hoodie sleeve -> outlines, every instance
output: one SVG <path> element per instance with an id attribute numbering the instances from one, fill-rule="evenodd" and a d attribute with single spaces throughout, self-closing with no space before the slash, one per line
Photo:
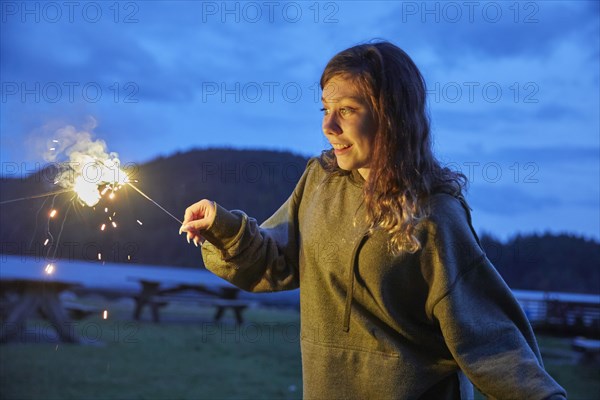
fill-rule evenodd
<path id="1" fill-rule="evenodd" d="M 308 177 L 316 159 L 311 159 L 308 164 L 294 191 L 284 204 L 267 220 L 260 227 L 255 219 L 238 210 L 229 211 L 218 205 L 215 220 L 204 236 L 207 240 L 202 247 L 202 256 L 207 269 L 244 290 L 255 292 L 266 292 L 299 288 L 299 244 L 298 207 L 303 195 Z"/>
<path id="2" fill-rule="evenodd" d="M 443 207 L 433 206 L 434 222 L 429 230 L 429 236 L 424 257 L 433 267 L 429 313 L 439 325 L 445 341 L 456 362 L 478 390 L 491 399 L 565 399 L 566 391 L 554 381 L 544 369 L 541 357 L 534 334 L 524 313 L 508 287 L 482 250 L 471 224 L 469 211 L 465 202 L 446 196 Z"/>

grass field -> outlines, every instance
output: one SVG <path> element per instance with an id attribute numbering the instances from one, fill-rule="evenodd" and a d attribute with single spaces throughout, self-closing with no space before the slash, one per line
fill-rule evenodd
<path id="1" fill-rule="evenodd" d="M 109 320 L 93 317 L 79 322 L 75 329 L 91 343 L 85 346 L 53 343 L 53 333 L 43 321 L 32 321 L 23 335 L 24 343 L 0 345 L 0 398 L 5 399 L 297 399 L 302 395 L 298 313 L 291 310 L 251 309 L 246 312 L 247 323 L 236 328 L 231 315 L 222 325 L 211 323 L 212 310 L 190 313 L 185 308 L 175 307 L 163 313 L 166 321 L 160 324 L 130 321 L 128 307 L 113 307 Z M 567 339 L 539 337 L 547 369 L 570 393 L 569 399 L 597 399 L 600 392 L 600 367 L 598 363 L 580 363 L 576 354 L 572 353 Z"/>

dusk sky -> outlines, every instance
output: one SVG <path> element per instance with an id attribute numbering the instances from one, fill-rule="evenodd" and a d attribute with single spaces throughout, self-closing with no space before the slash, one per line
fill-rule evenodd
<path id="1" fill-rule="evenodd" d="M 22 175 L 44 163 L 44 154 L 57 130 L 70 124 L 78 130 L 90 130 L 125 162 L 139 163 L 195 148 L 220 147 L 278 149 L 313 157 L 329 146 L 321 131 L 319 77 L 329 58 L 347 47 L 375 39 L 387 39 L 404 49 L 417 63 L 427 82 L 436 154 L 442 162 L 461 169 L 472 180 L 468 196 L 476 229 L 504 239 L 518 233 L 566 232 L 600 240 L 600 7 L 598 1 L 458 2 L 385 1 L 229 2 L 169 1 L 45 2 L 1 1 L 0 127 L 2 174 L 13 176 L 15 164 Z"/>

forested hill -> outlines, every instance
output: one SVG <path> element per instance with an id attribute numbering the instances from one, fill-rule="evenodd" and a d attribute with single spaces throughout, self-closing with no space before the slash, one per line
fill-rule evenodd
<path id="1" fill-rule="evenodd" d="M 199 250 L 178 235 L 179 223 L 128 186 L 124 186 L 111 201 L 106 195 L 94 209 L 71 201 L 73 194 L 67 193 L 53 197 L 34 199 L 0 205 L 0 228 L 1 252 L 51 258 L 74 258 L 88 260 L 92 263 L 117 262 L 195 267 L 202 267 Z M 221 149 L 208 149 L 185 152 L 126 168 L 131 177 L 140 181 L 136 185 L 151 198 L 181 220 L 186 207 L 203 198 L 213 199 L 228 209 L 241 209 L 261 222 L 270 216 L 290 195 L 306 165 L 307 158 L 285 152 Z M 511 288 L 520 289 L 600 293 L 600 270 L 597 266 L 600 255 L 600 243 L 566 235 L 545 235 L 541 236 L 518 236 L 503 244 L 489 236 L 482 236 L 482 243 L 490 257 Z M 0 201 L 41 194 L 56 190 L 51 167 L 22 179 L 6 178 L 0 179 Z M 57 215 L 49 220 L 48 216 L 52 208 L 57 209 Z M 50 244 L 44 246 L 47 238 Z M 64 228 L 59 236 L 63 222 Z"/>
<path id="2" fill-rule="evenodd" d="M 199 249 L 187 243 L 184 237 L 177 234 L 181 224 L 131 188 L 125 185 L 111 201 L 106 194 L 94 209 L 72 201 L 72 193 L 58 195 L 52 207 L 53 196 L 0 205 L 0 237 L 3 253 L 37 255 L 52 258 L 54 251 L 59 258 L 75 258 L 98 262 L 98 252 L 104 262 L 129 262 L 194 267 L 202 267 Z M 137 187 L 178 219 L 182 219 L 188 206 L 204 198 L 213 200 L 229 209 L 241 209 L 261 222 L 270 216 L 291 194 L 307 163 L 307 158 L 284 152 L 219 149 L 208 149 L 179 153 L 140 165 L 130 165 L 123 167 Z M 25 179 L 1 179 L 0 201 L 55 191 L 54 173 L 47 168 Z M 58 246 L 52 248 L 42 245 L 47 238 Z M 50 221 L 48 216 L 53 207 L 59 212 Z M 59 240 L 60 227 L 64 219 L 64 228 Z M 113 219 L 117 227 L 112 226 Z"/>
<path id="3" fill-rule="evenodd" d="M 558 235 L 538 235 L 516 236 L 506 242 L 501 242 L 488 235 L 483 235 L 480 239 L 488 257 L 493 263 L 511 288 L 529 290 L 546 290 L 600 294 L 600 243 L 566 234 Z"/>

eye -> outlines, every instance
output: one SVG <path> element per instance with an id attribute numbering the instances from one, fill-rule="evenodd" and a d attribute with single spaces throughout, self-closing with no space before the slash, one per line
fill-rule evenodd
<path id="1" fill-rule="evenodd" d="M 328 115 L 329 114 L 329 110 L 326 108 L 321 108 L 320 111 L 323 112 L 324 115 Z"/>
<path id="2" fill-rule="evenodd" d="M 340 115 L 344 116 L 348 116 L 350 114 L 355 110 L 349 107 L 343 107 L 339 109 L 339 111 Z"/>

